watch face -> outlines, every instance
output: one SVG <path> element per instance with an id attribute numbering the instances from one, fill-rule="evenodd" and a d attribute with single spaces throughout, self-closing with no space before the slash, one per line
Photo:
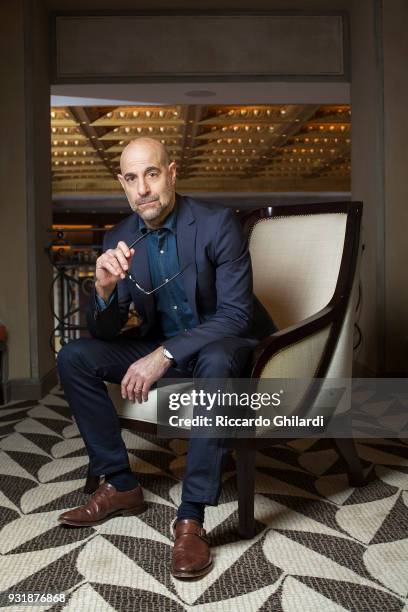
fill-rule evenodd
<path id="1" fill-rule="evenodd" d="M 163 352 L 165 357 L 169 359 L 173 359 L 173 358 L 170 352 L 165 348 L 163 348 Z"/>

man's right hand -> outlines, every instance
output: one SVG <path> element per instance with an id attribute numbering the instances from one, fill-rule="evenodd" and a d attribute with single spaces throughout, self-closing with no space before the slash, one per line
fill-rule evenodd
<path id="1" fill-rule="evenodd" d="M 130 267 L 133 256 L 135 252 L 133 248 L 129 249 L 125 242 L 119 240 L 116 249 L 109 249 L 100 256 L 96 261 L 95 284 L 95 288 L 99 296 L 107 303 L 111 295 L 115 288 L 118 281 L 125 278 L 125 274 Z"/>

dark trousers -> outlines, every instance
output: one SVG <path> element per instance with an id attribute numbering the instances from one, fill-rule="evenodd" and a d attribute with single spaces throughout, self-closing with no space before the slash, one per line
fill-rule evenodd
<path id="1" fill-rule="evenodd" d="M 114 406 L 108 394 L 104 381 L 120 383 L 129 366 L 140 358 L 152 352 L 159 344 L 157 340 L 139 339 L 120 336 L 114 340 L 108 341 L 91 338 L 83 338 L 68 343 L 59 352 L 57 362 L 62 387 L 88 452 L 90 461 L 90 470 L 93 475 L 106 475 L 130 466 L 127 451 L 121 435 L 120 423 Z M 218 437 L 193 438 L 189 440 L 186 471 L 182 491 L 182 500 L 202 502 L 208 505 L 217 505 L 221 490 L 222 462 L 227 451 L 224 439 Z M 241 375 L 257 341 L 244 338 L 226 338 L 206 345 L 196 356 L 189 370 L 182 371 L 171 368 L 166 372 L 165 378 L 189 377 L 200 378 L 235 378 Z"/>

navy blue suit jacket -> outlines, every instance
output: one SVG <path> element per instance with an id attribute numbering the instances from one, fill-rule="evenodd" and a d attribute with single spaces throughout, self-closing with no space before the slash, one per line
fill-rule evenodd
<path id="1" fill-rule="evenodd" d="M 165 344 L 179 365 L 187 363 L 198 351 L 210 342 L 236 336 L 245 337 L 250 341 L 258 340 L 275 331 L 276 327 L 264 308 L 253 294 L 251 262 L 247 244 L 243 238 L 238 218 L 231 209 L 203 202 L 176 194 L 178 210 L 177 215 L 177 246 L 180 268 L 190 264 L 181 276 L 187 299 L 200 325 L 165 340 Z M 140 292 L 128 278 L 119 281 L 113 299 L 103 312 L 98 309 L 94 294 L 91 299 L 88 311 L 88 326 L 91 334 L 95 337 L 108 340 L 116 337 L 127 320 L 129 307 L 132 301 L 143 321 L 138 336 L 160 337 L 161 331 L 156 315 L 154 294 L 149 297 Z M 139 236 L 139 216 L 133 213 L 105 234 L 104 249 L 115 248 L 121 239 L 128 245 Z M 152 289 L 149 270 L 146 241 L 142 240 L 136 247 L 130 271 L 139 284 L 146 289 Z"/>

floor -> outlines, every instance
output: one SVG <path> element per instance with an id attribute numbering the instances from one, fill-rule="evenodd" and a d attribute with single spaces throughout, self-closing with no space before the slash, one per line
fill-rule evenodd
<path id="1" fill-rule="evenodd" d="M 13 402 L 0 410 L 0 607 L 12 593 L 42 592 L 65 593 L 65 601 L 34 606 L 10 604 L 9 610 L 96 611 L 185 611 L 204 612 L 269 611 L 302 612 L 315 611 L 408 611 L 408 442 L 397 440 L 359 440 L 358 448 L 369 482 L 363 489 L 348 488 L 344 467 L 328 440 L 296 440 L 258 454 L 256 486 L 256 537 L 241 541 L 237 533 L 237 507 L 234 471 L 225 472 L 220 506 L 206 509 L 206 526 L 215 558 L 215 568 L 201 580 L 185 582 L 174 579 L 169 572 L 172 544 L 170 525 L 179 502 L 186 454 L 186 440 L 163 440 L 123 431 L 132 465 L 144 487 L 149 509 L 139 517 L 115 518 L 95 528 L 73 528 L 57 525 L 56 518 L 64 510 L 87 501 L 82 491 L 87 463 L 86 451 L 60 389 L 56 389 L 40 401 Z"/>

